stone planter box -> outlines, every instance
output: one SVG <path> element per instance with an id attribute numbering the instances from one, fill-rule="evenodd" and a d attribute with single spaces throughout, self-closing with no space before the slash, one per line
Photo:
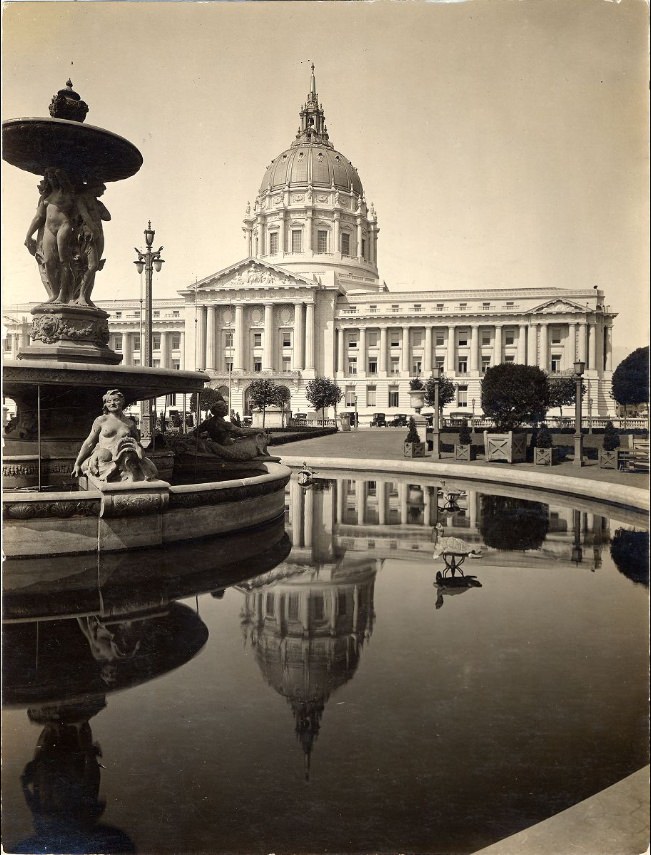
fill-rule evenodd
<path id="1" fill-rule="evenodd" d="M 558 450 L 555 448 L 542 448 L 534 447 L 534 464 L 552 466 L 558 461 Z"/>
<path id="2" fill-rule="evenodd" d="M 603 449 L 599 449 L 598 456 L 600 468 L 618 470 L 620 465 L 621 457 L 621 449 L 616 449 L 611 451 Z"/>
<path id="3" fill-rule="evenodd" d="M 490 434 L 484 430 L 484 436 L 485 458 L 487 462 L 505 461 L 509 463 L 526 462 L 526 450 L 527 438 L 525 433 L 516 433 L 512 431 L 499 434 Z"/>
<path id="4" fill-rule="evenodd" d="M 475 459 L 475 451 L 471 445 L 461 444 L 455 444 L 454 449 L 454 456 L 455 460 L 464 461 L 471 461 Z"/>
<path id="5" fill-rule="evenodd" d="M 409 458 L 424 457 L 426 452 L 426 443 L 424 442 L 413 443 L 409 442 L 404 442 L 404 456 Z"/>

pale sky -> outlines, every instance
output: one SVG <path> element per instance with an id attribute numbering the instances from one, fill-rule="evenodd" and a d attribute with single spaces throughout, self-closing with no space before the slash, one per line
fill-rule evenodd
<path id="1" fill-rule="evenodd" d="M 47 116 L 50 99 L 69 77 L 90 108 L 86 121 L 124 136 L 142 150 L 144 165 L 135 177 L 109 185 L 103 200 L 113 216 L 105 228 L 107 266 L 97 275 L 94 299 L 140 297 L 140 283 L 133 261 L 149 217 L 166 263 L 154 281 L 155 296 L 164 297 L 246 256 L 241 220 L 248 200 L 253 202 L 267 164 L 292 143 L 309 85 L 309 63 L 313 60 L 331 141 L 358 169 L 368 201 L 375 204 L 381 231 L 378 246 L 379 273 L 392 290 L 554 286 L 604 289 L 607 303 L 619 313 L 614 332 L 615 360 L 648 341 L 649 220 L 648 115 L 648 7 L 643 0 L 472 0 L 457 2 L 120 2 L 8 2 L 3 9 L 3 118 Z M 42 299 L 45 295 L 34 261 L 22 245 L 37 202 L 37 177 L 3 164 L 3 292 L 5 302 Z"/>

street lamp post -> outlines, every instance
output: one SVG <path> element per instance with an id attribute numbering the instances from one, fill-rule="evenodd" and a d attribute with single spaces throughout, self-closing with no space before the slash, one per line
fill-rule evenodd
<path id="1" fill-rule="evenodd" d="M 357 400 L 357 396 L 355 393 L 354 400 L 354 407 L 355 417 L 354 421 L 355 421 L 354 429 L 357 430 L 358 428 L 358 419 Z"/>
<path id="2" fill-rule="evenodd" d="M 434 382 L 434 408 L 433 419 L 432 442 L 432 457 L 436 460 L 440 459 L 440 430 L 439 419 L 440 415 L 439 406 L 439 387 L 441 376 L 441 370 L 439 366 L 434 366 L 432 370 L 431 376 Z"/>
<path id="3" fill-rule="evenodd" d="M 156 251 L 152 250 L 155 232 L 151 227 L 151 221 L 148 221 L 148 227 L 144 231 L 146 246 L 145 252 L 135 248 L 138 257 L 135 263 L 139 274 L 145 271 L 145 285 L 144 366 L 152 367 L 153 313 L 152 290 L 153 271 L 160 272 L 164 261 L 160 256 L 163 246 Z M 152 411 L 155 401 L 149 399 L 145 404 L 142 416 L 142 428 L 141 433 L 144 440 L 152 437 L 155 423 Z"/>
<path id="4" fill-rule="evenodd" d="M 582 378 L 585 368 L 585 364 L 582 360 L 574 362 L 575 390 L 575 421 L 574 444 L 574 465 L 580 467 L 583 463 L 582 459 L 583 455 L 583 439 L 581 427 L 582 419 Z"/>

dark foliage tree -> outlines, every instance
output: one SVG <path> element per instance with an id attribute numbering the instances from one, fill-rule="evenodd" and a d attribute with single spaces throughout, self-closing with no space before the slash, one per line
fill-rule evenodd
<path id="1" fill-rule="evenodd" d="M 461 423 L 458 436 L 459 444 L 462 445 L 472 445 L 472 440 L 471 433 L 469 429 L 467 420 L 464 419 Z"/>
<path id="2" fill-rule="evenodd" d="M 622 529 L 618 529 L 613 537 L 610 548 L 611 556 L 618 570 L 628 578 L 649 588 L 649 532 L 633 531 Z"/>
<path id="3" fill-rule="evenodd" d="M 248 389 L 249 400 L 252 407 L 261 410 L 263 415 L 262 426 L 264 429 L 266 414 L 266 408 L 271 405 L 277 403 L 278 388 L 272 380 L 261 378 L 252 381 Z"/>
<path id="4" fill-rule="evenodd" d="M 285 421 L 285 413 L 286 407 L 291 398 L 291 394 L 288 388 L 282 385 L 276 385 L 275 390 L 274 399 L 272 403 L 280 407 L 281 407 L 282 422 L 283 428 Z"/>
<path id="5" fill-rule="evenodd" d="M 481 403 L 484 414 L 493 420 L 498 430 L 511 430 L 525 423 L 541 421 L 548 409 L 549 389 L 546 375 L 539 367 L 512 363 L 502 363 L 487 369 L 482 381 Z"/>
<path id="6" fill-rule="evenodd" d="M 481 511 L 480 532 L 485 545 L 492 548 L 509 551 L 521 551 L 537 549 L 541 547 L 547 535 L 549 524 L 549 507 L 542 503 L 514 498 L 492 495 L 483 495 L 481 502 Z"/>
<path id="7" fill-rule="evenodd" d="M 410 443 L 421 443 L 420 436 L 419 436 L 414 418 L 410 416 L 408 424 L 409 427 L 405 442 Z"/>
<path id="8" fill-rule="evenodd" d="M 617 403 L 623 406 L 626 415 L 628 406 L 649 403 L 649 347 L 647 346 L 635 350 L 618 365 L 613 374 L 612 381 L 612 396 Z"/>
<path id="9" fill-rule="evenodd" d="M 536 434 L 535 447 L 543 449 L 552 448 L 553 444 L 553 440 L 552 435 L 547 425 L 543 423 L 540 427 Z"/>
<path id="10" fill-rule="evenodd" d="M 343 395 L 341 388 L 332 380 L 326 377 L 319 377 L 309 381 L 306 387 L 306 397 L 313 409 L 322 411 L 322 421 L 325 417 L 325 407 L 334 406 L 336 415 L 336 405 L 340 402 Z"/>
<path id="11" fill-rule="evenodd" d="M 442 411 L 445 405 L 449 404 L 454 400 L 455 392 L 455 387 L 453 382 L 448 378 L 442 375 L 439 381 L 439 410 Z M 425 387 L 424 405 L 433 407 L 435 404 L 435 381 L 430 376 L 425 383 Z"/>
<path id="12" fill-rule="evenodd" d="M 620 437 L 619 432 L 613 425 L 612 421 L 608 421 L 605 426 L 602 446 L 605 451 L 615 451 L 620 445 Z"/>
<path id="13" fill-rule="evenodd" d="M 219 401 L 224 399 L 221 393 L 209 386 L 205 386 L 198 395 L 199 401 L 199 412 L 205 412 L 209 411 L 211 407 Z M 197 408 L 197 394 L 192 394 L 190 402 L 190 408 L 191 412 L 196 412 Z"/>
<path id="14" fill-rule="evenodd" d="M 573 376 L 558 376 L 548 375 L 548 388 L 549 392 L 548 405 L 549 409 L 559 408 L 561 419 L 563 414 L 562 409 L 565 406 L 570 406 L 575 404 L 576 400 L 576 382 Z M 583 383 L 581 385 L 582 399 L 585 395 L 587 386 Z"/>

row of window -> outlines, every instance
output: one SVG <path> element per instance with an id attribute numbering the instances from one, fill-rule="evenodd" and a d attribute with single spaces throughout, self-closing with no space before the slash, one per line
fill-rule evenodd
<path id="1" fill-rule="evenodd" d="M 402 346 L 402 335 L 400 330 L 389 330 L 388 335 L 389 347 L 397 348 Z M 506 347 L 515 345 L 517 338 L 515 329 L 504 329 L 503 334 L 503 343 Z M 424 330 L 411 330 L 410 342 L 412 346 L 422 346 L 424 342 Z M 470 332 L 466 330 L 458 330 L 456 344 L 461 347 L 470 345 Z M 372 347 L 378 346 L 379 330 L 368 330 L 366 334 L 367 346 Z M 481 346 L 491 346 L 493 342 L 493 336 L 490 330 L 480 331 L 479 340 Z M 436 331 L 433 337 L 434 346 L 443 346 L 447 344 L 447 333 L 443 331 Z M 552 328 L 550 332 L 550 344 L 558 344 L 562 343 L 562 333 L 560 329 Z M 357 348 L 360 343 L 356 333 L 352 333 L 348 339 L 348 348 Z"/>
<path id="2" fill-rule="evenodd" d="M 180 318 L 180 310 L 173 310 L 162 315 L 160 310 L 152 310 L 152 316 L 156 319 L 163 317 Z M 120 319 L 124 317 L 140 317 L 141 313 L 138 309 L 130 312 L 116 311 L 112 314 L 115 319 Z"/>
<path id="3" fill-rule="evenodd" d="M 557 373 L 561 371 L 562 358 L 561 354 L 553 354 L 550 360 L 550 373 Z M 389 362 L 388 374 L 393 375 L 401 375 L 400 358 L 391 358 Z M 468 374 L 468 357 L 459 357 L 456 366 L 456 374 Z M 349 357 L 347 373 L 352 376 L 357 375 L 358 362 L 357 357 Z M 367 363 L 367 374 L 372 375 L 378 373 L 378 359 L 371 357 Z M 481 357 L 480 371 L 483 375 L 491 366 L 491 357 Z M 422 373 L 422 360 L 413 361 L 411 372 L 414 377 Z M 435 366 L 443 372 L 445 368 L 445 359 L 438 356 L 435 360 Z M 513 363 L 516 358 L 512 355 L 506 355 L 503 360 L 504 363 Z"/>
<path id="4" fill-rule="evenodd" d="M 169 343 L 171 350 L 180 350 L 181 346 L 181 333 L 177 332 L 173 332 L 170 336 Z M 117 351 L 122 351 L 123 347 L 123 334 L 119 333 L 112 334 L 112 348 Z M 141 343 L 139 333 L 128 333 L 132 338 L 132 349 L 139 352 Z M 161 333 L 153 333 L 152 338 L 152 350 L 160 350 L 161 346 Z"/>
<path id="5" fill-rule="evenodd" d="M 397 313 L 402 311 L 406 308 L 407 311 L 422 312 L 424 308 L 423 304 L 419 303 L 415 303 L 410 307 L 404 307 L 399 304 L 390 304 L 390 312 Z M 519 305 L 512 301 L 507 301 L 503 304 L 502 308 L 508 311 L 518 309 Z M 453 305 L 452 309 L 459 311 L 464 311 L 468 309 L 471 304 L 465 302 Z M 438 312 L 442 312 L 447 308 L 445 303 L 435 303 L 432 308 Z M 482 311 L 488 311 L 492 308 L 497 309 L 498 305 L 492 306 L 491 302 L 484 302 L 481 306 Z M 371 304 L 368 308 L 370 313 L 378 313 L 378 304 Z M 347 313 L 353 314 L 358 312 L 358 307 L 350 307 L 344 311 Z M 380 307 L 380 311 L 386 311 L 386 307 Z M 476 306 L 473 302 L 472 307 Z"/>
<path id="6" fill-rule="evenodd" d="M 230 330 L 226 330 L 223 334 L 223 343 L 224 347 L 229 348 L 234 346 L 234 331 Z M 283 330 L 281 333 L 282 348 L 292 347 L 292 332 Z M 262 331 L 258 332 L 257 331 L 252 333 L 252 343 L 253 347 L 262 347 L 263 335 Z"/>
<path id="7" fill-rule="evenodd" d="M 455 387 L 456 395 L 456 402 L 457 406 L 462 407 L 468 406 L 468 387 L 461 384 Z M 365 406 L 374 408 L 377 404 L 377 391 L 376 387 L 371 385 L 366 387 L 365 392 Z M 388 408 L 394 408 L 400 407 L 400 393 L 398 387 L 389 387 L 388 392 Z M 359 401 L 356 390 L 352 389 L 345 389 L 344 399 L 346 407 L 355 407 Z"/>
<path id="8" fill-rule="evenodd" d="M 326 230 L 318 230 L 316 237 L 316 252 L 320 254 L 327 254 L 331 252 L 330 247 L 330 233 Z M 290 241 L 291 253 L 303 253 L 303 229 L 292 229 L 290 232 Z M 342 256 L 346 257 L 351 255 L 351 234 L 344 232 L 340 233 L 339 250 Z M 276 255 L 279 251 L 279 243 L 280 237 L 279 232 L 274 231 L 269 233 L 269 245 L 268 250 L 270 255 Z M 366 239 L 362 238 L 361 245 L 361 254 L 362 258 L 366 259 Z"/>

